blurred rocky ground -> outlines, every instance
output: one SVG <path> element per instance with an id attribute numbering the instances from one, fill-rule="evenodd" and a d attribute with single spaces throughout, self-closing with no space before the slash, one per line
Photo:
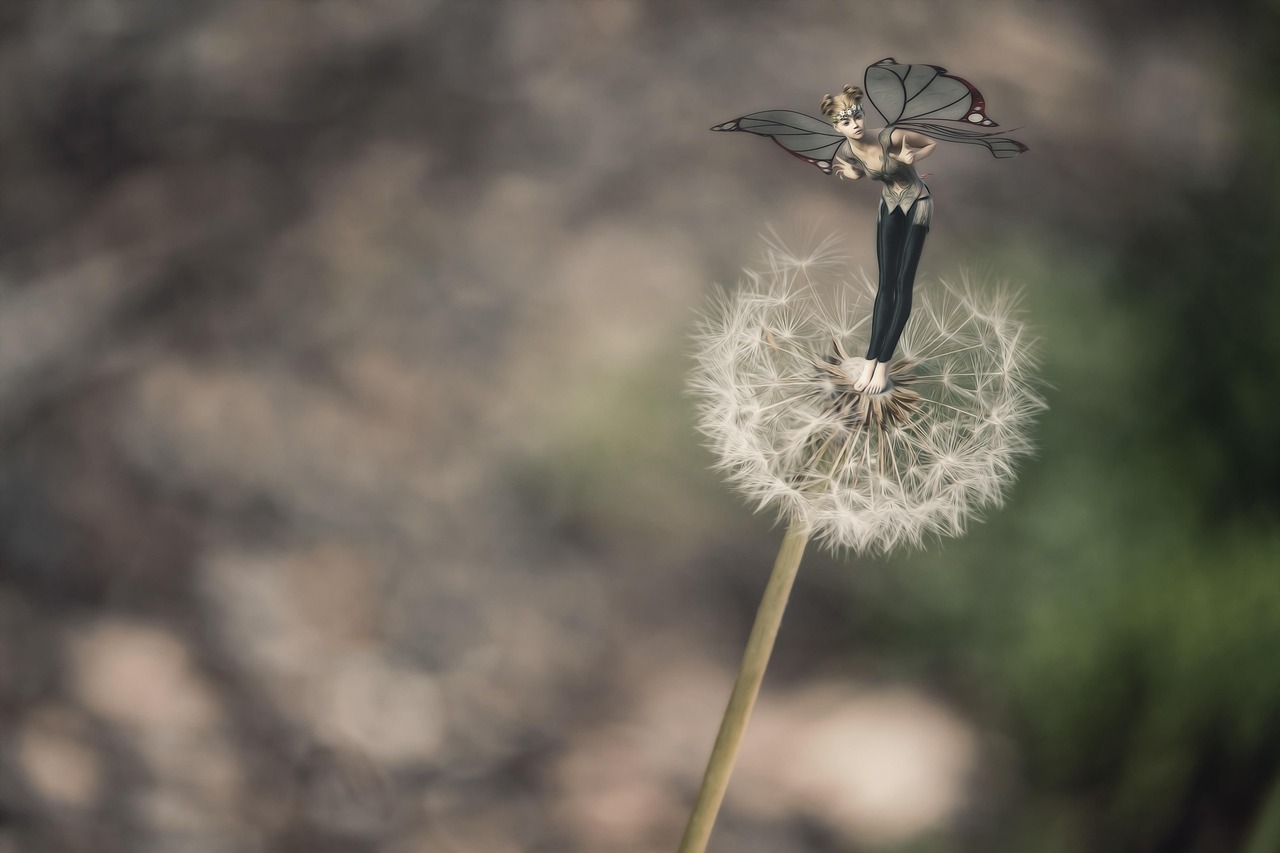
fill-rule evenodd
<path id="1" fill-rule="evenodd" d="M 944 64 L 981 86 L 993 115 L 1032 147 L 1015 162 L 944 147 L 928 163 L 938 208 L 926 276 L 977 263 L 1025 279 L 1033 307 L 1082 313 L 1034 318 L 1051 338 L 1050 379 L 1071 390 L 1097 372 L 1079 353 L 1112 335 L 1104 280 L 1133 223 L 1178 210 L 1237 154 L 1236 56 L 1202 17 L 1051 2 L 647 3 L 636 0 L 209 0 L 43 0 L 0 8 L 0 853 L 662 851 L 678 839 L 778 536 L 707 475 L 682 389 L 687 325 L 713 281 L 731 282 L 766 227 L 840 234 L 852 265 L 873 266 L 874 191 L 837 185 L 757 141 L 707 134 L 709 125 L 769 106 L 808 110 L 882 56 Z M 816 554 L 806 566 L 714 845 L 723 851 L 978 850 L 1040 787 L 999 704 L 913 635 L 918 601 L 884 578 L 914 563 L 846 562 Z M 1027 526 L 1013 521 L 985 539 L 983 554 L 1002 554 Z M 1055 296 L 1055 266 L 1066 261 L 1089 280 Z M 950 604 L 930 598 L 945 628 Z"/>

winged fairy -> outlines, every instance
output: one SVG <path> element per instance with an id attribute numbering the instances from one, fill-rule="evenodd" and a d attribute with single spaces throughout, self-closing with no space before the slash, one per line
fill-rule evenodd
<path id="1" fill-rule="evenodd" d="M 985 146 L 996 158 L 1011 158 L 1029 149 L 1024 144 L 1000 134 L 997 123 L 988 117 L 984 98 L 971 83 L 934 64 L 901 64 L 888 57 L 866 68 L 863 88 L 847 84 L 838 95 L 825 95 L 819 107 L 826 120 L 791 110 L 759 111 L 712 127 L 713 131 L 739 131 L 769 137 L 787 152 L 829 174 L 853 181 L 866 177 L 884 184 L 877 220 L 878 287 L 865 366 L 854 390 L 869 394 L 881 394 L 889 388 L 888 367 L 910 315 L 915 276 L 933 213 L 933 197 L 914 166 L 933 152 L 938 140 Z M 870 130 L 864 124 L 863 94 L 885 118 L 885 127 Z"/>

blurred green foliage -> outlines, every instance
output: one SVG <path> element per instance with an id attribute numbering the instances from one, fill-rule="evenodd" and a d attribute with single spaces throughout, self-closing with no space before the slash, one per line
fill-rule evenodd
<path id="1" fill-rule="evenodd" d="M 1005 769 L 1028 784 L 1000 806 L 1010 817 L 949 849 L 1032 851 L 1278 851 L 1280 842 L 1280 410 L 1276 395 L 1280 348 L 1280 256 L 1275 241 L 1280 229 L 1280 30 L 1275 3 L 1234 9 L 1242 41 L 1237 76 L 1240 155 L 1225 163 L 1217 189 L 1185 193 L 1185 202 L 1120 236 L 1115 257 L 1085 255 L 1056 236 L 1026 234 L 1027 246 L 1007 246 L 1001 264 L 1029 280 L 1033 319 L 1044 335 L 1050 410 L 1042 421 L 1040 457 L 1029 464 L 1008 508 L 966 538 L 909 561 L 870 599 L 861 585 L 852 606 L 874 612 L 860 618 L 870 641 L 913 661 L 945 662 L 954 694 L 993 730 L 1012 734 L 1021 766 Z"/>

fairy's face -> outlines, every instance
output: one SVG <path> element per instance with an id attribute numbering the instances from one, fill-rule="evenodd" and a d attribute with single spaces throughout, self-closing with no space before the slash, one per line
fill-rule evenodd
<path id="1" fill-rule="evenodd" d="M 851 140 L 861 140 L 864 130 L 864 113 L 861 104 L 855 104 L 854 106 L 838 112 L 832 116 L 833 126 L 846 137 Z"/>

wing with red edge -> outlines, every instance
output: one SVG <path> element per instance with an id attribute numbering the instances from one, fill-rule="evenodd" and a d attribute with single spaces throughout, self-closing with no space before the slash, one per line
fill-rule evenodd
<path id="1" fill-rule="evenodd" d="M 967 80 L 947 73 L 946 69 L 938 66 L 920 64 L 910 65 L 898 63 L 890 57 L 866 68 L 864 83 L 866 95 L 891 125 L 903 120 L 947 120 L 962 121 L 978 127 L 994 127 L 999 125 L 987 116 L 985 101 L 980 92 Z"/>
<path id="2" fill-rule="evenodd" d="M 832 161 L 840 145 L 845 141 L 843 136 L 832 128 L 828 122 L 802 113 L 786 110 L 773 110 L 754 113 L 711 127 L 713 131 L 739 131 L 772 138 L 775 143 L 792 155 L 820 169 L 826 174 L 832 174 Z"/>
<path id="3" fill-rule="evenodd" d="M 891 126 L 914 130 L 939 140 L 984 145 L 998 158 L 1013 157 L 1029 149 L 1025 145 L 991 130 L 999 125 L 987 115 L 985 100 L 979 91 L 967 80 L 950 74 L 943 67 L 924 64 L 902 64 L 889 57 L 866 68 L 864 84 L 867 97 Z"/>

